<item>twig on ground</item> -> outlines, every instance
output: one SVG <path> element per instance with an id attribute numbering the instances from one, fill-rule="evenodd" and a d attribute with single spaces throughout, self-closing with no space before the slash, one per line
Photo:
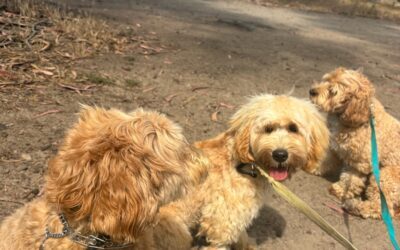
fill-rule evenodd
<path id="1" fill-rule="evenodd" d="M 0 202 L 4 202 L 13 203 L 17 204 L 24 205 L 25 203 L 19 201 L 7 199 L 0 199 Z"/>
<path id="2" fill-rule="evenodd" d="M 34 118 L 37 118 L 42 117 L 46 115 L 51 114 L 62 112 L 64 111 L 61 110 L 51 110 L 35 115 Z"/>
<path id="3" fill-rule="evenodd" d="M 201 86 L 197 87 L 193 87 L 192 90 L 194 92 L 198 90 L 208 89 L 210 87 L 206 86 Z"/>
<path id="4" fill-rule="evenodd" d="M 86 87 L 80 88 L 73 86 L 61 84 L 58 84 L 59 86 L 68 90 L 71 90 L 77 92 L 78 94 L 82 94 L 81 91 L 87 91 L 89 90 L 95 86 L 96 86 L 95 84 L 84 86 Z"/>
<path id="5" fill-rule="evenodd" d="M 157 87 L 150 87 L 145 89 L 141 92 L 144 93 L 149 92 L 155 89 Z"/>
<path id="6" fill-rule="evenodd" d="M 232 109 L 236 106 L 228 104 L 223 102 L 222 102 L 218 104 L 220 105 L 218 106 L 230 109 Z"/>
<path id="7" fill-rule="evenodd" d="M 1 162 L 10 163 L 15 163 L 23 161 L 21 160 L 23 159 L 7 159 L 9 160 L 5 159 L 0 159 Z"/>
<path id="8" fill-rule="evenodd" d="M 0 47 L 4 47 L 10 44 L 14 41 L 12 38 L 8 37 L 4 42 L 4 40 L 0 43 Z"/>
<path id="9" fill-rule="evenodd" d="M 177 94 L 173 94 L 169 95 L 165 97 L 164 98 L 165 101 L 169 103 L 173 100 L 171 99 L 173 99 L 177 96 L 179 95 Z"/>
<path id="10" fill-rule="evenodd" d="M 24 40 L 25 44 L 30 48 L 32 47 L 32 44 L 31 46 L 30 41 L 38 32 L 39 31 L 35 28 L 39 25 L 45 23 L 49 23 L 49 20 L 47 19 L 43 19 L 45 20 L 41 20 L 33 24 L 32 26 L 30 35 Z"/>

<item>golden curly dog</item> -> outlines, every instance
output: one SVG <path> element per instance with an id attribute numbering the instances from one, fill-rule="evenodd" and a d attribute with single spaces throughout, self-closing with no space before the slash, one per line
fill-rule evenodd
<path id="1" fill-rule="evenodd" d="M 174 199 L 184 192 L 187 186 L 192 186 L 205 175 L 202 157 L 192 149 L 181 132 L 181 128 L 159 113 L 144 111 L 140 109 L 128 114 L 114 109 L 110 110 L 85 107 L 80 114 L 79 122 L 69 131 L 59 152 L 49 163 L 45 187 L 45 195 L 27 204 L 12 215 L 4 220 L 0 228 L 0 250 L 51 249 L 88 249 L 79 243 L 100 247 L 122 247 L 118 249 L 155 249 L 151 230 L 157 219 L 158 208 Z M 57 238 L 53 237 L 45 238 L 46 229 L 51 233 L 67 233 L 66 237 Z M 102 239 L 97 241 L 84 239 L 91 235 Z M 68 226 L 61 223 L 65 219 Z"/>
<path id="2" fill-rule="evenodd" d="M 326 150 L 329 144 L 329 132 L 323 117 L 314 106 L 308 101 L 286 96 L 275 96 L 266 94 L 254 97 L 234 114 L 231 120 L 229 129 L 216 137 L 208 140 L 198 142 L 194 144 L 208 156 L 212 163 L 205 181 L 198 185 L 187 196 L 160 209 L 160 221 L 156 228 L 156 237 L 163 235 L 156 240 L 165 249 L 190 249 L 192 238 L 189 229 L 198 226 L 198 236 L 206 239 L 209 244 L 208 249 L 229 249 L 233 247 L 237 249 L 249 249 L 253 247 L 247 236 L 246 230 L 251 224 L 265 201 L 265 194 L 269 185 L 261 176 L 251 177 L 256 173 L 250 164 L 255 163 L 266 169 L 271 176 L 280 181 L 287 179 L 299 168 L 312 172 L 320 163 L 324 159 Z"/>
<path id="3" fill-rule="evenodd" d="M 343 68 L 339 68 L 324 75 L 321 82 L 313 86 L 310 91 L 310 100 L 330 115 L 332 134 L 333 134 L 331 148 L 345 167 L 341 173 L 340 180 L 331 186 L 330 192 L 344 202 L 344 206 L 350 213 L 367 218 L 380 218 L 380 203 L 379 192 L 372 172 L 371 161 L 370 127 L 369 120 L 372 112 L 375 117 L 375 121 L 381 173 L 381 186 L 386 197 L 392 215 L 400 215 L 400 151 L 400 122 L 386 112 L 383 106 L 374 96 L 374 88 L 370 81 L 360 72 Z M 366 199 L 361 199 L 365 192 Z"/>

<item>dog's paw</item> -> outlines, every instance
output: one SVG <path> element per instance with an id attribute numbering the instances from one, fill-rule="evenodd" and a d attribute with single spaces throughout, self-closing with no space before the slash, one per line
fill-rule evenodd
<path id="1" fill-rule="evenodd" d="M 312 175 L 318 176 L 322 176 L 322 172 L 320 168 L 314 168 L 316 169 L 306 170 L 304 171 Z"/>
<path id="2" fill-rule="evenodd" d="M 362 191 L 362 187 L 356 186 L 355 185 L 350 187 L 343 188 L 341 184 L 342 183 L 337 182 L 337 183 L 332 184 L 330 188 L 329 189 L 329 193 L 333 195 L 342 201 L 355 198 L 359 196 L 358 193 L 359 195 Z"/>
<path id="3" fill-rule="evenodd" d="M 344 201 L 342 206 L 344 210 L 353 215 L 360 216 L 361 216 L 360 212 L 358 208 L 361 201 L 357 199 L 349 199 Z"/>
<path id="4" fill-rule="evenodd" d="M 334 183 L 334 185 L 333 183 L 329 189 L 329 192 L 330 194 L 335 196 L 336 197 L 340 200 L 344 200 L 343 199 L 345 195 L 345 191 L 339 183 Z"/>
<path id="5" fill-rule="evenodd" d="M 369 218 L 372 219 L 380 219 L 381 217 L 379 206 L 379 204 L 369 201 L 361 201 L 360 199 L 354 198 L 356 199 L 351 199 L 345 200 L 343 204 L 343 208 L 349 213 L 356 216 L 359 216 L 365 219 Z"/>

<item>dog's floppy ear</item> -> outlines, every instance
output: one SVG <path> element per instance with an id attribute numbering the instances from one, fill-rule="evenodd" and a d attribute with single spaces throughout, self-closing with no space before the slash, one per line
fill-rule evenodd
<path id="1" fill-rule="evenodd" d="M 233 135 L 234 139 L 234 147 L 238 160 L 243 163 L 247 163 L 254 162 L 254 159 L 251 153 L 250 144 L 251 121 L 254 120 L 249 118 L 249 113 L 246 113 L 245 107 L 243 108 L 236 113 L 235 113 L 230 121 L 230 128 L 228 132 Z"/>
<path id="2" fill-rule="evenodd" d="M 165 119 L 157 124 L 139 114 L 135 116 L 125 114 L 116 110 L 107 111 L 102 109 L 86 108 L 81 114 L 79 123 L 68 133 L 64 145 L 56 157 L 50 162 L 47 180 L 46 198 L 49 202 L 56 205 L 60 211 L 64 212 L 68 218 L 77 221 L 86 221 L 94 232 L 108 234 L 113 240 L 122 241 L 132 241 L 140 235 L 147 225 L 154 223 L 154 219 L 161 201 L 170 194 L 164 192 L 174 192 L 186 173 L 180 162 L 186 160 L 187 154 L 182 153 L 184 143 L 178 144 L 184 140 L 179 127 L 171 127 L 169 123 L 163 122 L 166 118 L 161 116 L 155 117 Z M 164 191 L 166 185 L 170 185 L 168 191 Z"/>
<path id="3" fill-rule="evenodd" d="M 254 162 L 254 159 L 251 153 L 250 148 L 250 128 L 251 130 L 250 124 L 246 124 L 246 125 L 239 128 L 236 131 L 234 139 L 234 145 L 237 156 L 242 163 L 247 163 Z"/>
<path id="4" fill-rule="evenodd" d="M 326 156 L 327 150 L 329 146 L 329 139 L 330 135 L 328 127 L 327 127 L 325 118 L 316 110 L 312 110 L 311 112 L 306 112 L 309 117 L 305 117 L 308 121 L 312 121 L 309 128 L 309 135 L 307 163 L 303 168 L 307 172 L 311 173 L 315 173 L 319 171 L 320 165 Z"/>
<path id="5" fill-rule="evenodd" d="M 368 122 L 370 114 L 370 108 L 371 100 L 374 94 L 374 88 L 367 78 L 360 74 L 358 76 L 351 79 L 353 88 L 352 92 L 348 93 L 349 95 L 345 109 L 340 116 L 340 120 L 349 126 L 358 126 L 361 124 Z"/>

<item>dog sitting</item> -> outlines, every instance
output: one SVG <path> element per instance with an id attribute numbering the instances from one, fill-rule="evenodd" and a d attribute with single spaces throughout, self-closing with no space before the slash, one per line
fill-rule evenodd
<path id="1" fill-rule="evenodd" d="M 0 228 L 0 250 L 51 249 L 91 249 L 95 248 L 142 249 L 154 249 L 155 245 L 153 241 L 152 228 L 157 221 L 158 208 L 164 205 L 186 192 L 186 188 L 201 180 L 205 174 L 207 160 L 201 160 L 201 155 L 192 149 L 181 132 L 181 128 L 161 114 L 154 112 L 147 112 L 140 109 L 128 114 L 115 110 L 85 107 L 80 114 L 79 122 L 69 131 L 59 152 L 49 163 L 44 195 L 29 203 L 4 220 Z"/>
<path id="2" fill-rule="evenodd" d="M 211 139 L 195 143 L 195 146 L 203 151 L 213 164 L 208 171 L 208 176 L 205 181 L 197 185 L 194 190 L 183 198 L 160 209 L 160 221 L 156 228 L 156 235 L 164 235 L 157 240 L 165 249 L 190 249 L 192 238 L 189 229 L 198 226 L 198 237 L 205 237 L 210 249 L 229 249 L 233 247 L 237 249 L 252 249 L 253 244 L 247 235 L 246 230 L 257 215 L 265 200 L 265 194 L 269 186 L 266 180 L 262 177 L 252 168 L 252 164 L 256 164 L 262 167 L 276 180 L 283 181 L 289 178 L 297 169 L 301 168 L 313 173 L 324 158 L 326 150 L 329 144 L 329 132 L 324 118 L 312 104 L 308 101 L 286 96 L 275 96 L 266 94 L 254 97 L 234 114 L 230 122 L 230 129 Z"/>
<path id="3" fill-rule="evenodd" d="M 331 186 L 330 192 L 344 202 L 344 207 L 348 212 L 366 218 L 380 218 L 380 195 L 375 179 L 372 174 L 371 159 L 371 131 L 369 121 L 372 114 L 375 118 L 375 122 L 381 174 L 380 182 L 388 203 L 389 209 L 392 215 L 400 215 L 400 154 L 398 150 L 400 146 L 400 122 L 387 113 L 382 105 L 374 96 L 374 88 L 370 81 L 360 72 L 343 68 L 339 68 L 325 75 L 324 75 L 321 82 L 313 86 L 310 91 L 310 99 L 324 111 L 329 114 L 330 125 L 333 135 L 331 149 L 345 166 L 339 180 Z"/>

